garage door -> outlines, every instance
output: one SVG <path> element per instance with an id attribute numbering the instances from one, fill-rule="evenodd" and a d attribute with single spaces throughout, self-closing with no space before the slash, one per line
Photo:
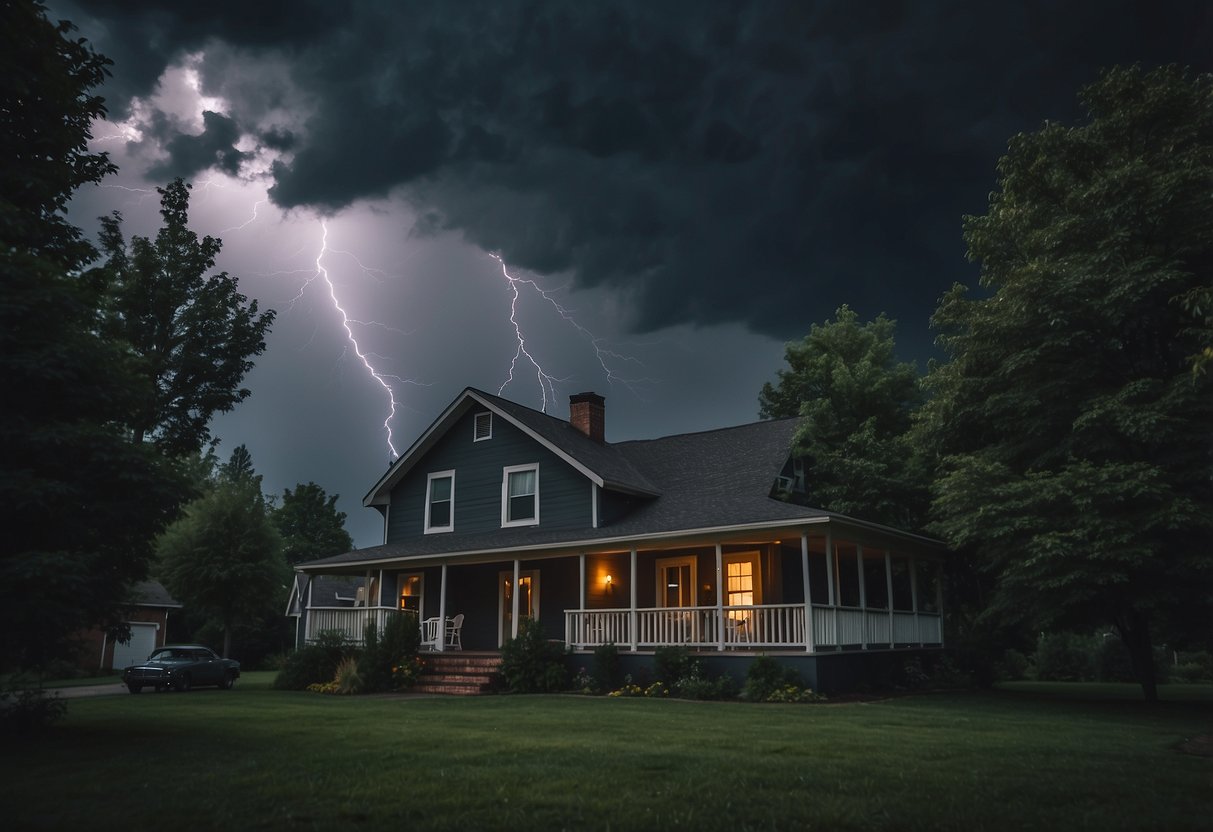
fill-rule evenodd
<path id="1" fill-rule="evenodd" d="M 127 644 L 115 643 L 112 669 L 122 669 L 145 660 L 155 648 L 157 625 L 153 623 L 130 622 L 131 638 Z"/>

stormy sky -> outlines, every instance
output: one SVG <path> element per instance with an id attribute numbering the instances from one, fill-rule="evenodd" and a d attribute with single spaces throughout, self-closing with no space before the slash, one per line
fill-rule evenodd
<path id="1" fill-rule="evenodd" d="M 134 2 L 53 2 L 50 16 L 69 19 L 115 65 L 105 89 L 110 117 L 95 127 L 93 148 L 110 152 L 121 173 L 76 195 L 71 218 L 90 231 L 100 214 L 121 210 L 128 233 L 153 234 L 158 224 L 156 187 L 179 175 L 193 183 L 192 225 L 225 241 L 218 267 L 240 278 L 243 292 L 280 313 L 266 351 L 247 380 L 253 396 L 213 424 L 223 454 L 245 442 L 272 492 L 310 479 L 339 494 L 358 546 L 381 543 L 382 523 L 359 502 L 395 451 L 403 451 L 464 386 L 476 386 L 564 417 L 568 394 L 591 389 L 606 395 L 608 440 L 636 438 L 736 424 L 756 418 L 758 389 L 781 365 L 782 345 L 847 302 L 866 319 L 884 310 L 899 321 L 899 352 L 922 367 L 933 354 L 928 319 L 940 294 L 954 282 L 974 283 L 978 268 L 965 260 L 961 216 L 984 211 L 1008 137 L 1049 120 L 1077 120 L 1076 91 L 1110 65 L 1180 63 L 1208 72 L 1213 61 L 1213 6 L 1202 2 L 644 2 Z M 519 334 L 539 369 L 517 351 Z"/>

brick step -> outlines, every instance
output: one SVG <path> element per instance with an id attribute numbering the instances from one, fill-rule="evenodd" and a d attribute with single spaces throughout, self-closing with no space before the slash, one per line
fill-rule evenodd
<path id="1" fill-rule="evenodd" d="M 412 689 L 413 692 L 434 694 L 464 696 L 472 696 L 481 695 L 486 692 L 480 685 L 446 684 L 427 684 L 423 683 L 415 685 Z"/>
<path id="2" fill-rule="evenodd" d="M 419 684 L 456 684 L 488 686 L 494 681 L 494 676 L 489 674 L 458 673 L 448 672 L 440 673 L 425 673 L 418 677 Z"/>
<path id="3" fill-rule="evenodd" d="M 427 660 L 425 664 L 425 673 L 457 673 L 480 674 L 492 674 L 499 671 L 499 663 L 492 664 L 469 662 L 435 662 Z"/>

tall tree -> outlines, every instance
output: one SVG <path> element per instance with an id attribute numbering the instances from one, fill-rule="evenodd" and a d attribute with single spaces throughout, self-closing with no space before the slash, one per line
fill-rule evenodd
<path id="1" fill-rule="evenodd" d="M 139 389 L 123 344 L 102 335 L 98 310 L 104 306 L 107 288 L 102 275 L 80 273 L 96 252 L 62 214 L 79 185 L 97 182 L 114 169 L 104 154 L 87 152 L 91 122 L 105 112 L 102 99 L 90 92 L 104 79 L 109 61 L 71 34 L 71 24 L 49 22 L 41 2 L 6 2 L 0 5 L 0 374 L 4 380 L 6 403 L 0 410 L 0 498 L 5 530 L 0 548 L 0 669 L 41 664 L 68 651 L 73 634 L 96 624 L 122 632 L 122 603 L 130 583 L 146 577 L 153 537 L 170 518 L 183 493 L 183 483 L 151 449 L 130 445 L 125 428 Z"/>
<path id="2" fill-rule="evenodd" d="M 224 272 L 208 276 L 223 243 L 209 235 L 200 240 L 188 226 L 189 186 L 179 179 L 159 190 L 164 224 L 154 241 L 135 235 L 128 246 L 123 237 L 119 212 L 102 219 L 101 245 L 107 259 L 105 265 L 115 284 L 113 312 L 108 329 L 131 345 L 139 360 L 138 368 L 146 381 L 144 395 L 132 427 L 137 442 L 149 437 L 168 454 L 187 454 L 198 450 L 209 437 L 208 424 L 213 414 L 230 410 L 251 393 L 239 385 L 253 365 L 251 358 L 264 352 L 266 334 L 275 316 L 272 310 L 258 315 L 258 304 L 238 292 L 238 281 Z"/>
<path id="3" fill-rule="evenodd" d="M 760 415 L 765 418 L 803 417 L 796 439 L 797 451 L 808 459 L 807 483 L 810 502 L 825 509 L 902 528 L 917 530 L 925 519 L 928 473 L 909 438 L 912 414 L 921 401 L 917 374 L 912 364 L 895 361 L 895 322 L 882 315 L 872 321 L 860 324 L 857 314 L 845 304 L 836 311 L 834 320 L 814 325 L 802 340 L 788 343 L 785 356 L 789 368 L 778 372 L 776 385 L 765 383 L 759 395 Z"/>
<path id="4" fill-rule="evenodd" d="M 970 257 L 981 264 L 982 297 L 972 298 L 958 285 L 945 296 L 932 321 L 951 360 L 932 371 L 927 382 L 936 395 L 924 411 L 922 433 L 943 458 L 933 505 L 934 529 L 954 544 L 974 549 L 997 582 L 991 613 L 1043 625 L 1114 625 L 1125 643 L 1147 700 L 1157 698 L 1151 648 L 1155 632 L 1179 636 L 1210 632 L 1213 598 L 1213 389 L 1209 375 L 1192 372 L 1192 360 L 1209 342 L 1209 311 L 1185 302 L 1208 290 L 1213 276 L 1213 78 L 1170 67 L 1154 70 L 1114 69 L 1079 94 L 1089 118 L 1079 126 L 1048 124 L 1035 133 L 1015 136 L 999 165 L 1000 180 L 986 215 L 965 218 Z"/>
<path id="5" fill-rule="evenodd" d="M 339 495 L 327 495 L 324 489 L 313 482 L 296 485 L 295 490 L 284 489 L 281 504 L 273 512 L 273 520 L 283 540 L 283 551 L 288 565 L 350 551 L 353 547 L 353 540 L 344 527 L 346 513 L 337 510 L 336 503 Z"/>
<path id="6" fill-rule="evenodd" d="M 186 506 L 182 517 L 167 528 L 157 543 L 161 577 L 166 587 L 188 607 L 212 616 L 224 632 L 223 656 L 230 654 L 232 631 L 237 624 L 250 620 L 282 602 L 290 574 L 282 555 L 281 539 L 269 517 L 266 502 L 258 484 L 260 478 L 240 469 L 247 456 L 239 457 L 234 454 L 206 494 Z"/>

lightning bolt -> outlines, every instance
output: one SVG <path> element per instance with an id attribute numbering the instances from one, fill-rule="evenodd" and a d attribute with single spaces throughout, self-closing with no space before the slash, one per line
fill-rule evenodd
<path id="1" fill-rule="evenodd" d="M 542 412 L 547 412 L 549 398 L 556 402 L 555 382 L 567 381 L 547 373 L 526 346 L 526 339 L 517 318 L 517 308 L 520 297 L 520 286 L 528 287 L 554 309 L 560 317 L 589 342 L 609 384 L 621 383 L 639 397 L 635 384 L 654 383 L 656 379 L 646 378 L 626 378 L 615 372 L 607 360 L 639 365 L 639 360 L 604 347 L 605 339 L 597 336 L 576 319 L 573 312 L 561 304 L 556 298 L 553 291 L 544 288 L 532 279 L 516 277 L 510 274 L 502 256 L 498 254 L 489 254 L 500 265 L 503 276 L 508 284 L 511 295 L 509 319 L 514 330 L 516 346 L 506 381 L 499 387 L 499 395 L 515 380 L 514 374 L 520 359 L 525 359 L 534 369 L 543 399 Z"/>
<path id="2" fill-rule="evenodd" d="M 399 455 L 394 445 L 391 423 L 397 413 L 397 401 L 389 379 L 406 384 L 416 384 L 416 381 L 377 370 L 371 362 L 371 357 L 379 357 L 363 349 L 358 342 L 351 325 L 367 323 L 350 317 L 338 298 L 335 286 L 323 262 L 325 255 L 333 252 L 328 247 L 328 233 L 326 221 L 321 220 L 322 233 L 320 250 L 315 259 L 315 275 L 325 283 L 333 306 L 339 313 L 349 346 L 372 379 L 382 387 L 388 398 L 389 409 L 388 414 L 383 423 L 385 429 L 387 443 L 391 460 L 396 459 Z M 315 278 L 308 280 L 300 291 L 300 296 L 303 291 Z"/>
<path id="3" fill-rule="evenodd" d="M 268 201 L 268 198 L 255 201 L 252 208 L 252 214 L 250 218 L 241 224 L 220 230 L 216 233 L 220 234 L 243 229 L 250 225 L 258 219 L 258 210 L 260 206 Z"/>

